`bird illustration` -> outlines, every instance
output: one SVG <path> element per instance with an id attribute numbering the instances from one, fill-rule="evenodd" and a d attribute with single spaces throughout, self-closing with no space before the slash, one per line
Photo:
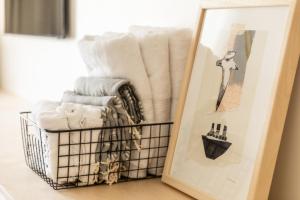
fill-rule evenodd
<path id="1" fill-rule="evenodd" d="M 227 88 L 230 78 L 231 74 L 233 70 L 239 70 L 238 66 L 234 60 L 233 58 L 235 57 L 236 53 L 235 51 L 228 51 L 224 57 L 216 62 L 216 66 L 221 67 L 222 69 L 222 79 L 219 91 L 219 93 L 216 106 L 216 111 L 217 111 L 221 103 Z"/>

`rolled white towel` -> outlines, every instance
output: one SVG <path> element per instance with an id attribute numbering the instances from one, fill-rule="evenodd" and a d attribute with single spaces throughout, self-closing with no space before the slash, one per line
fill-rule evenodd
<path id="1" fill-rule="evenodd" d="M 165 121 L 168 114 L 168 119 L 173 120 L 175 115 L 177 103 L 179 98 L 180 87 L 182 80 L 189 50 L 191 42 L 192 34 L 191 30 L 183 28 L 179 29 L 175 28 L 149 27 L 145 26 L 131 26 L 128 30 L 139 37 L 144 60 L 149 60 L 150 65 L 145 64 L 147 69 L 157 69 L 154 65 L 160 63 L 159 67 L 164 69 L 163 67 L 166 63 L 160 53 L 164 48 L 164 51 L 168 52 L 169 58 L 169 64 L 168 71 L 164 70 L 155 73 L 164 80 L 158 81 L 156 77 L 151 79 L 151 74 L 149 74 L 152 88 L 156 121 L 160 122 Z M 151 143 L 156 147 L 160 147 L 159 150 L 153 150 L 154 157 L 161 157 L 157 158 L 151 159 L 149 173 L 157 175 L 161 175 L 163 170 L 162 166 L 164 165 L 167 149 L 168 141 L 167 137 L 158 138 L 152 139 Z M 155 95 L 164 90 L 162 88 L 155 90 L 155 88 L 159 88 L 161 83 L 161 86 L 171 90 L 171 101 L 166 101 L 162 103 L 164 101 L 156 101 L 161 99 Z M 166 125 L 159 129 L 154 130 L 154 135 L 167 136 L 169 129 Z M 168 38 L 168 49 L 165 48 L 165 42 Z M 168 87 L 165 80 L 171 81 L 170 82 L 171 87 Z M 155 48 L 159 49 L 158 54 L 153 51 Z M 168 102 L 170 107 L 166 107 Z M 155 63 L 156 59 L 160 61 Z M 154 59 L 154 55 L 158 56 Z M 168 76 L 163 74 L 168 73 Z M 155 91 L 159 91 L 156 94 Z"/>
<path id="2" fill-rule="evenodd" d="M 154 116 L 155 122 L 166 122 L 170 121 L 171 97 L 171 81 L 170 76 L 169 53 L 168 34 L 164 32 L 159 32 L 154 30 L 139 28 L 141 29 L 137 28 L 130 31 L 139 39 L 139 43 L 141 50 L 142 56 L 144 61 L 148 77 L 149 77 L 153 96 L 154 112 Z M 164 140 L 165 138 L 158 139 L 159 136 L 164 136 L 168 134 L 168 128 L 165 126 L 160 127 L 162 128 L 156 127 L 152 128 L 152 132 L 151 137 L 155 137 L 151 139 L 151 147 L 154 148 L 150 150 L 150 157 L 151 157 L 148 168 L 149 168 L 148 173 L 159 175 L 163 172 L 161 167 L 157 169 L 157 157 L 161 156 L 161 152 L 164 151 L 161 147 L 159 150 L 160 145 L 160 140 Z M 166 146 L 167 141 L 161 143 L 164 146 Z"/>
<path id="3" fill-rule="evenodd" d="M 169 54 L 168 35 L 164 33 L 161 33 L 149 30 L 134 30 L 133 33 L 139 40 L 139 43 L 147 74 L 149 78 L 152 91 L 154 110 L 154 118 L 156 122 L 165 122 L 170 120 L 171 87 L 170 73 L 169 60 Z"/>
<path id="4" fill-rule="evenodd" d="M 170 29 L 169 32 L 169 37 L 170 59 L 170 71 L 171 73 L 172 91 L 171 117 L 173 121 L 176 113 L 176 109 L 180 93 L 180 91 L 186 64 L 191 44 L 192 38 L 192 31 L 189 29 Z"/>
<path id="5" fill-rule="evenodd" d="M 176 28 L 160 27 L 138 26 L 132 26 L 128 29 L 132 32 L 150 32 L 148 31 L 159 33 L 166 33 L 169 38 L 169 52 L 170 70 L 172 102 L 171 109 L 171 120 L 174 120 L 175 113 L 178 100 L 185 67 L 191 44 L 192 38 L 192 31 L 187 28 Z"/>

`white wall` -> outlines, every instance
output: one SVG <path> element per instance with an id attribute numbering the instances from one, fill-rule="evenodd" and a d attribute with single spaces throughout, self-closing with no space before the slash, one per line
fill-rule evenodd
<path id="1" fill-rule="evenodd" d="M 3 32 L 4 26 L 1 25 L 1 23 L 4 23 L 4 1 L 6 0 L 0 0 L 0 32 L 1 34 Z"/>
<path id="2" fill-rule="evenodd" d="M 72 24 L 72 38 L 63 40 L 52 38 L 26 36 L 6 34 L 2 35 L 1 40 L 2 49 L 1 54 L 2 72 L 2 87 L 5 89 L 31 101 L 41 98 L 59 99 L 63 91 L 68 88 L 72 88 L 73 82 L 76 77 L 86 74 L 84 64 L 80 57 L 77 47 L 77 42 L 84 34 L 100 34 L 105 31 L 127 31 L 128 26 L 136 24 L 159 26 L 174 26 L 193 27 L 195 22 L 199 3 L 198 0 L 150 0 L 109 0 L 71 0 Z M 2 7 L 4 0 L 0 0 Z"/>
<path id="3" fill-rule="evenodd" d="M 2 58 L 2 46 L 1 39 L 2 39 L 1 35 L 4 31 L 4 0 L 0 0 L 0 90 L 2 86 L 2 63 L 3 59 Z"/>

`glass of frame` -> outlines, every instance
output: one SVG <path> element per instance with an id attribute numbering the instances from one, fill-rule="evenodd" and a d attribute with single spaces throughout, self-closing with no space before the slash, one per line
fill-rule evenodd
<path id="1" fill-rule="evenodd" d="M 297 66 L 299 53 L 299 46 L 295 45 L 296 37 L 300 36 L 299 28 L 300 24 L 299 3 L 295 1 L 252 1 L 248 4 L 228 1 L 221 3 L 217 1 L 202 3 L 199 22 L 195 33 L 194 41 L 187 66 L 175 123 L 172 133 L 163 179 L 168 184 L 198 199 L 236 200 L 251 199 L 260 200 L 267 199 L 275 164 L 294 78 Z"/>

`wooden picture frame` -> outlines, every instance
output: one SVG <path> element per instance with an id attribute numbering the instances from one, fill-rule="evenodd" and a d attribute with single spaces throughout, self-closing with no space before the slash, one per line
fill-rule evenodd
<path id="1" fill-rule="evenodd" d="M 206 200 L 220 199 L 222 200 L 233 199 L 263 200 L 268 198 L 269 191 L 271 184 L 284 125 L 299 57 L 300 47 L 300 2 L 295 0 L 288 1 L 284 0 L 260 1 L 255 0 L 247 2 L 242 0 L 238 1 L 214 1 L 212 0 L 201 3 L 200 16 L 195 32 L 181 90 L 181 94 L 177 108 L 177 112 L 173 128 L 163 175 L 162 181 L 195 198 Z M 200 90 L 201 84 L 199 88 L 192 83 L 201 83 L 201 78 L 196 79 L 195 73 L 204 74 L 204 70 L 197 72 L 197 68 L 205 68 L 203 62 L 199 57 L 204 54 L 202 49 L 204 38 L 214 37 L 212 36 L 205 36 L 206 31 L 213 30 L 213 26 L 205 25 L 209 22 L 219 24 L 221 16 L 228 16 L 228 20 L 238 21 L 241 14 L 241 18 L 254 15 L 248 13 L 258 12 L 262 9 L 266 9 L 272 13 L 274 9 L 282 9 L 282 14 L 287 16 L 283 23 L 284 30 L 280 29 L 282 33 L 280 48 L 274 48 L 274 52 L 278 52 L 278 63 L 271 68 L 272 79 L 267 77 L 266 86 L 259 85 L 257 88 L 266 87 L 270 84 L 270 94 L 266 101 L 268 101 L 267 112 L 262 112 L 258 117 L 263 116 L 263 128 L 257 134 L 261 138 L 257 141 L 257 149 L 253 155 L 253 162 L 250 162 L 251 168 L 245 177 L 250 177 L 243 187 L 245 192 L 239 196 L 233 196 L 241 190 L 233 190 L 231 197 L 226 198 L 215 193 L 203 182 L 207 181 L 207 184 L 212 184 L 209 176 L 200 176 L 196 178 L 197 175 L 202 173 L 200 166 L 206 171 L 216 168 L 213 164 L 213 159 L 217 160 L 220 158 L 208 158 L 203 139 L 206 136 L 202 133 L 202 144 L 200 134 L 191 139 L 191 126 L 198 126 L 194 123 L 202 123 L 204 118 L 193 118 L 185 119 L 189 116 L 193 116 L 189 107 L 196 101 L 192 89 Z M 197 156 L 201 157 L 198 164 L 187 152 L 192 152 Z M 266 39 L 266 48 L 270 50 L 272 46 L 276 41 L 271 42 Z M 196 140 L 199 145 L 194 147 L 197 151 L 189 150 Z M 246 71 L 245 85 L 251 81 Z M 206 95 L 207 93 L 199 91 L 199 99 Z M 231 55 L 228 49 L 229 56 L 223 58 L 228 60 L 235 56 Z M 219 104 L 220 92 L 217 101 L 216 113 L 219 108 Z M 261 18 L 262 23 L 268 23 L 268 19 Z M 256 118 L 255 114 L 251 113 L 249 119 Z M 243 29 L 240 23 L 234 29 Z M 227 171 L 233 164 L 228 165 L 224 165 Z M 254 93 L 255 95 L 259 94 L 260 89 L 256 89 Z M 231 16 L 230 12 L 235 12 L 235 18 Z M 260 32 L 257 30 L 255 37 L 258 37 Z M 243 96 L 242 96 L 239 103 L 243 104 Z M 256 75 L 263 77 L 264 72 L 261 73 Z M 273 32 L 269 31 L 269 36 L 272 37 Z M 247 94 L 248 91 L 243 91 L 242 95 Z M 217 191 L 224 193 L 227 193 L 221 189 Z M 256 104 L 252 102 L 253 110 Z M 203 149 L 202 154 L 197 150 Z M 221 172 L 222 166 L 217 168 Z M 192 166 L 188 163 L 197 163 Z M 223 164 L 227 161 L 224 158 Z M 222 60 L 222 56 L 217 58 Z M 179 163 L 183 163 L 179 168 Z M 185 146 L 188 150 L 184 151 Z M 218 39 L 212 39 L 213 42 Z M 246 61 L 245 66 L 249 64 Z M 225 112 L 228 107 L 225 106 Z M 207 165 L 203 167 L 200 164 Z M 255 41 L 252 37 L 252 42 Z M 224 66 L 222 70 L 224 73 Z M 220 90 L 223 83 L 223 79 Z"/>

